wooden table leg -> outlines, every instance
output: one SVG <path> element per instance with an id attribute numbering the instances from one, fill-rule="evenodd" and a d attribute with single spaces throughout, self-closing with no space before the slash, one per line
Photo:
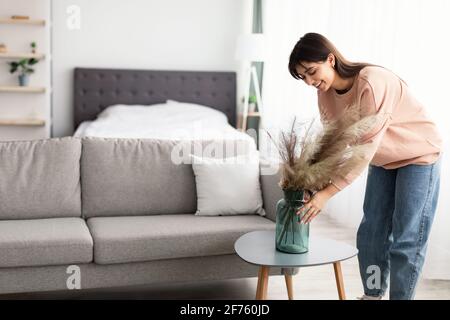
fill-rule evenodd
<path id="1" fill-rule="evenodd" d="M 285 274 L 285 279 L 288 295 L 289 300 L 293 300 L 293 290 L 292 275 Z"/>
<path id="2" fill-rule="evenodd" d="M 260 294 L 261 290 L 262 274 L 262 267 L 260 267 L 258 271 L 258 279 L 257 283 L 256 298 L 254 299 L 258 300 L 261 300 Z"/>
<path id="3" fill-rule="evenodd" d="M 258 281 L 256 297 L 257 300 L 263 300 L 267 299 L 268 278 L 269 271 L 269 267 L 265 266 L 261 266 L 259 272 L 258 277 Z"/>
<path id="4" fill-rule="evenodd" d="M 336 282 L 339 298 L 340 300 L 344 300 L 346 299 L 344 287 L 343 278 L 342 273 L 341 266 L 340 262 L 336 262 L 334 263 L 333 263 L 335 275 Z"/>

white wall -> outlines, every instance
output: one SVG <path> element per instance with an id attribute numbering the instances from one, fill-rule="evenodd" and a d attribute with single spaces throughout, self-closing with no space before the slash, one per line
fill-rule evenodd
<path id="1" fill-rule="evenodd" d="M 30 42 L 36 41 L 38 53 L 45 53 L 46 58 L 34 66 L 35 72 L 30 77 L 29 86 L 47 87 L 46 93 L 33 94 L 19 93 L 0 93 L 0 118 L 37 118 L 46 120 L 46 126 L 34 127 L 10 126 L 0 126 L 0 140 L 18 140 L 39 139 L 48 137 L 50 133 L 50 31 L 50 0 L 0 0 L 0 18 L 8 18 L 12 15 L 26 15 L 33 19 L 43 19 L 47 21 L 46 26 L 6 24 L 0 24 L 0 43 L 5 43 L 10 53 L 31 53 Z M 10 74 L 7 62 L 21 60 L 18 58 L 0 59 L 0 85 L 9 86 L 18 86 L 18 73 Z"/>
<path id="2" fill-rule="evenodd" d="M 250 0 L 134 0 L 130 1 L 116 0 L 59 0 L 52 3 L 53 19 L 53 81 L 54 85 L 53 98 L 53 136 L 71 135 L 73 131 L 73 117 L 72 86 L 73 68 L 78 67 L 129 68 L 138 69 L 236 71 L 241 67 L 234 59 L 235 42 L 237 35 L 250 26 L 248 22 Z M 80 8 L 80 29 L 70 29 L 67 23 L 71 16 L 67 11 L 72 4 Z"/>

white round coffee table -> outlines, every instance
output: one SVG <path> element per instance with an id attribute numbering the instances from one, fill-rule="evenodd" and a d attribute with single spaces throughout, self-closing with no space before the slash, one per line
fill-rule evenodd
<path id="1" fill-rule="evenodd" d="M 256 295 L 256 299 L 261 300 L 267 298 L 268 277 L 270 267 L 293 268 L 308 267 L 329 264 L 333 264 L 339 299 L 344 300 L 345 294 L 340 261 L 350 259 L 358 254 L 358 250 L 354 247 L 345 243 L 326 238 L 312 237 L 309 240 L 309 251 L 301 254 L 291 254 L 278 251 L 275 247 L 275 231 L 254 231 L 242 235 L 235 243 L 234 247 L 236 252 L 240 258 L 249 263 L 259 266 L 258 282 Z M 286 285 L 289 299 L 293 299 L 292 276 L 285 273 Z"/>

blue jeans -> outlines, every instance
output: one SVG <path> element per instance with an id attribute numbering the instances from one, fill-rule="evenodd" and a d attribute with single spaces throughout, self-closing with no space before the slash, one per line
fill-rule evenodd
<path id="1" fill-rule="evenodd" d="M 438 200 L 440 181 L 440 159 L 434 163 L 429 165 L 409 165 L 397 169 L 387 170 L 381 167 L 369 166 L 369 171 L 363 209 L 364 215 L 357 233 L 357 242 L 359 266 L 365 294 L 371 296 L 379 296 L 385 294 L 388 284 L 388 277 L 390 286 L 389 291 L 390 299 L 401 300 L 413 299 L 418 278 L 424 262 L 428 239 Z"/>

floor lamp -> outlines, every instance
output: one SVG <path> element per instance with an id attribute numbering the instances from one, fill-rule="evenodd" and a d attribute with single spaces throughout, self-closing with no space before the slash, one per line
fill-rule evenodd
<path id="1" fill-rule="evenodd" d="M 265 38 L 263 34 L 257 33 L 252 34 L 247 34 L 239 36 L 237 42 L 235 56 L 236 59 L 246 63 L 244 104 L 242 120 L 242 130 L 245 131 L 247 127 L 247 123 L 249 103 L 249 95 L 252 81 L 254 86 L 257 103 L 261 118 L 263 109 L 258 77 L 256 68 L 254 66 L 250 66 L 252 62 L 263 62 L 265 59 Z"/>

